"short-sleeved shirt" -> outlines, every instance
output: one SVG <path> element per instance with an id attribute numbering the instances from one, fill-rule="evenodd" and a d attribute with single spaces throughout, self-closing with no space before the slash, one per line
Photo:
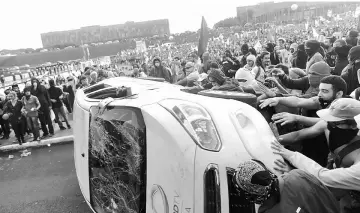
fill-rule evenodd
<path id="1" fill-rule="evenodd" d="M 37 108 L 40 104 L 40 103 L 37 97 L 32 95 L 31 95 L 28 100 L 25 95 L 21 100 L 23 104 L 25 110 L 27 114 L 25 115 L 28 117 L 36 117 L 38 116 L 38 112 L 37 110 L 33 111 L 30 109 L 35 108 Z"/>

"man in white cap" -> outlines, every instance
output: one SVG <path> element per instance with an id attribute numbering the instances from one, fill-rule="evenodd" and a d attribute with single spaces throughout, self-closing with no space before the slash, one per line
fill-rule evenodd
<path id="1" fill-rule="evenodd" d="M 342 212 L 360 212 L 360 138 L 358 135 L 359 130 L 356 121 L 353 119 L 360 114 L 360 102 L 356 100 L 348 98 L 344 98 L 334 101 L 328 109 L 319 110 L 317 113 L 322 120 L 320 124 L 327 137 L 330 150 L 333 154 L 335 162 L 328 166 L 335 169 L 328 169 L 321 166 L 317 163 L 300 153 L 291 151 L 286 149 L 278 142 L 272 142 L 272 146 L 274 153 L 279 154 L 291 163 L 295 168 L 300 169 L 313 175 L 328 187 L 344 190 L 340 195 L 337 189 L 337 194 L 341 201 Z M 287 167 L 282 163 L 276 160 L 277 170 L 283 171 Z"/>

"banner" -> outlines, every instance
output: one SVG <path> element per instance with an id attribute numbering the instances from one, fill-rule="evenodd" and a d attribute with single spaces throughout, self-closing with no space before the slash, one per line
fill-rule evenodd
<path id="1" fill-rule="evenodd" d="M 145 41 L 136 41 L 136 50 L 139 52 L 146 52 L 147 50 Z"/>

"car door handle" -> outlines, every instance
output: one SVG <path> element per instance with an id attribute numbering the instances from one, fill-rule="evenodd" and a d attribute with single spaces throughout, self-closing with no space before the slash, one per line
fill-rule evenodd
<path id="1" fill-rule="evenodd" d="M 81 157 L 85 157 L 85 153 L 80 154 L 83 156 Z"/>

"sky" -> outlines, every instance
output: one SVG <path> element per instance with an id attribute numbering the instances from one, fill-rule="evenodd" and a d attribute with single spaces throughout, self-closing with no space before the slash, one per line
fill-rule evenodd
<path id="1" fill-rule="evenodd" d="M 42 47 L 40 34 L 45 32 L 69 30 L 92 25 L 104 25 L 120 24 L 130 21 L 141 21 L 161 19 L 169 19 L 171 33 L 177 33 L 189 30 L 193 31 L 199 29 L 201 24 L 201 17 L 204 16 L 210 28 L 217 22 L 223 19 L 236 16 L 236 7 L 256 4 L 265 0 L 175 0 L 92 0 L 1 0 L 1 14 L 0 49 L 37 48 Z"/>

